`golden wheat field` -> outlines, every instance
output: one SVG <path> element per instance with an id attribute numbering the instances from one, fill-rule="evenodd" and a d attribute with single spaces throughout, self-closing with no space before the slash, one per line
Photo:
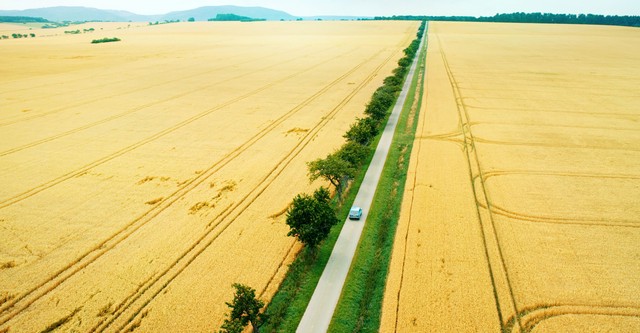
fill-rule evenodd
<path id="1" fill-rule="evenodd" d="M 469 23 L 433 23 L 429 25 L 426 92 L 418 127 L 384 301 L 381 332 L 640 332 L 640 89 L 640 29 L 620 27 Z"/>
<path id="2" fill-rule="evenodd" d="M 258 22 L 254 23 L 185 23 L 148 26 L 143 24 L 87 23 L 78 29 L 94 28 L 95 32 L 73 35 L 50 31 L 36 31 L 38 38 L 0 41 L 0 215 L 0 332 L 38 332 L 54 326 L 65 332 L 211 332 L 220 327 L 233 293 L 231 283 L 245 283 L 256 289 L 261 298 L 269 301 L 300 246 L 289 236 L 283 213 L 295 194 L 311 191 L 322 183 L 309 184 L 305 163 L 335 150 L 343 141 L 342 135 L 361 114 L 372 93 L 392 71 L 403 50 L 414 37 L 419 24 L 410 22 Z M 122 42 L 91 45 L 92 39 L 117 36 Z"/>

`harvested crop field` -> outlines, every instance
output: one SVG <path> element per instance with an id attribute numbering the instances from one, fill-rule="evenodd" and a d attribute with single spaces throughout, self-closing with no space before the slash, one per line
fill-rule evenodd
<path id="1" fill-rule="evenodd" d="M 0 122 L 0 332 L 33 332 L 57 327 L 63 331 L 212 332 L 220 326 L 233 292 L 232 282 L 250 284 L 262 299 L 270 299 L 300 246 L 287 233 L 283 212 L 296 193 L 310 192 L 321 183 L 309 184 L 305 162 L 326 155 L 343 143 L 342 135 L 362 112 L 372 93 L 391 72 L 418 28 L 418 22 L 261 22 L 257 23 L 185 23 L 145 26 L 99 23 L 93 32 L 1 41 Z M 117 36 L 121 42 L 91 44 L 92 39 Z"/>
<path id="2" fill-rule="evenodd" d="M 640 30 L 622 27 L 468 23 L 430 23 L 426 91 L 415 142 L 383 305 L 382 332 L 440 331 L 445 332 L 583 332 L 640 331 L 640 153 Z"/>

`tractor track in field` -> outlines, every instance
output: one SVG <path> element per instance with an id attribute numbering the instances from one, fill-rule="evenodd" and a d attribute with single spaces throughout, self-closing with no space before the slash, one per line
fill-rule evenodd
<path id="1" fill-rule="evenodd" d="M 495 214 L 503 216 L 511 219 L 528 222 L 555 224 L 575 225 L 592 226 L 615 227 L 640 228 L 640 221 L 636 220 L 592 219 L 567 218 L 548 216 L 525 214 L 506 209 L 492 202 L 490 210 Z M 479 204 L 483 208 L 487 208 L 484 204 Z"/>
<path id="2" fill-rule="evenodd" d="M 394 332 L 398 332 L 398 319 L 399 317 L 401 293 L 403 288 L 405 268 L 405 264 L 407 260 L 407 247 L 409 236 L 409 232 L 412 223 L 413 217 L 411 213 L 408 214 L 406 231 L 404 238 L 400 271 L 398 290 L 396 296 L 396 300 L 394 324 Z M 423 120 L 422 124 L 416 125 L 416 130 L 414 134 L 414 146 L 412 149 L 412 155 L 419 156 L 422 149 L 422 139 L 426 137 L 420 137 L 417 133 L 425 133 L 425 130 L 427 122 Z M 411 196 L 407 211 L 412 213 L 415 200 L 415 193 L 414 191 L 418 183 L 418 172 L 414 172 L 411 181 Z M 425 96 L 427 94 L 426 81 L 427 63 L 425 58 L 423 73 L 422 74 L 422 82 Z M 423 56 L 427 57 L 427 47 L 429 42 L 428 37 L 428 25 L 424 32 L 425 52 Z M 447 134 L 437 135 L 436 137 L 445 139 L 454 136 L 452 132 Z M 409 191 L 409 177 L 407 177 L 407 181 L 405 183 L 405 196 L 407 191 Z M 420 163 L 420 158 L 416 158 L 415 170 L 418 170 Z M 421 56 L 420 50 L 416 56 L 417 57 Z M 411 167 L 410 165 L 408 171 Z"/>
<path id="3" fill-rule="evenodd" d="M 193 74 L 176 79 L 167 80 L 149 85 L 129 90 L 123 93 L 110 94 L 68 105 L 25 117 L 11 120 L 0 120 L 0 127 L 6 126 L 51 115 L 81 106 L 89 105 L 96 102 L 110 99 L 121 96 L 129 95 L 151 89 L 181 81 L 208 75 L 212 73 L 228 67 L 238 66 L 278 55 L 284 52 L 273 53 L 273 54 L 244 61 L 224 66 L 217 67 L 204 72 Z M 112 86 L 118 83 L 123 82 L 132 81 L 131 77 L 126 79 L 102 85 L 103 86 Z M 225 81 L 220 81 L 215 84 L 202 87 L 189 92 L 194 92 L 204 90 Z M 262 69 L 268 68 L 286 63 L 297 59 L 299 57 L 295 57 L 283 62 Z M 227 80 L 237 79 L 237 78 L 255 73 L 257 71 L 252 71 L 245 74 L 228 79 Z M 149 103 L 139 106 L 143 108 L 153 105 L 155 103 Z M 187 95 L 188 93 L 183 93 L 175 96 Z M 120 115 L 125 115 L 132 112 L 125 112 Z M 7 155 L 3 151 L 0 156 Z M 166 102 L 166 98 L 159 101 Z M 187 68 L 188 66 L 183 67 Z"/>
<path id="4" fill-rule="evenodd" d="M 402 256 L 398 290 L 396 296 L 395 318 L 394 323 L 394 332 L 398 332 L 398 322 L 401 300 L 401 294 L 404 282 L 405 264 L 407 260 L 407 253 L 409 234 L 413 218 L 413 215 L 410 213 L 408 214 L 406 231 L 404 238 Z M 418 172 L 414 172 L 411 182 L 411 199 L 407 211 L 412 213 L 415 200 L 415 193 L 414 191 L 418 183 Z M 417 140 L 417 136 L 413 139 L 417 142 L 414 143 L 413 151 L 415 151 L 416 156 L 420 156 L 422 148 L 422 140 Z M 427 122 L 423 121 L 419 129 L 416 129 L 416 133 L 425 133 L 425 130 Z M 420 159 L 416 158 L 415 170 L 419 170 Z M 445 138 L 450 136 L 445 134 L 441 136 Z M 405 193 L 408 189 L 405 184 Z M 425 62 L 425 69 L 426 67 L 426 60 Z"/>
<path id="5" fill-rule="evenodd" d="M 49 83 L 31 86 L 25 88 L 21 88 L 10 90 L 5 90 L 0 93 L 0 97 L 7 94 L 11 94 L 19 92 L 28 91 L 32 91 L 36 89 L 50 87 L 51 85 L 75 83 L 81 82 L 85 82 L 88 80 L 95 80 L 101 77 L 109 77 L 114 74 L 101 74 L 103 75 L 91 76 L 86 76 L 73 79 L 69 80 L 65 80 L 58 82 L 49 82 Z M 80 88 L 81 89 L 73 89 L 76 91 L 88 90 L 92 88 L 98 88 L 106 86 L 117 83 L 129 81 L 131 78 L 116 81 L 106 84 L 101 84 L 93 86 Z M 145 69 L 156 68 L 163 65 L 171 63 L 170 59 L 161 65 L 156 64 L 143 66 L 135 69 Z M 24 79 L 17 79 L 17 80 L 6 82 L 6 81 L 2 83 L 2 86 L 10 86 Z M 10 102 L 4 105 L 11 105 L 20 103 L 20 100 L 15 102 Z M 44 97 L 48 98 L 48 97 L 60 95 L 60 94 L 45 95 Z M 47 74 L 40 77 L 52 75 L 56 75 L 57 74 Z M 38 99 L 42 99 L 44 96 L 38 96 Z M 186 68 L 189 66 L 183 66 L 182 68 Z"/>
<path id="6" fill-rule="evenodd" d="M 586 143 L 582 144 L 577 144 L 567 143 L 561 144 L 555 143 L 533 142 L 522 142 L 504 141 L 487 139 L 476 137 L 475 142 L 484 144 L 488 144 L 508 146 L 542 147 L 551 148 L 583 149 L 595 150 L 599 150 L 614 151 L 612 150 L 625 151 L 640 152 L 640 147 L 633 147 L 629 145 L 627 147 L 618 145 L 614 147 L 606 146 L 601 146 L 601 147 L 590 145 Z"/>
<path id="7" fill-rule="evenodd" d="M 258 293 L 258 298 L 260 299 L 264 299 L 264 295 L 268 289 L 271 285 L 279 271 L 284 268 L 288 269 L 288 267 L 289 266 L 285 267 L 285 263 L 290 256 L 292 255 L 295 248 L 298 243 L 294 240 L 292 240 L 291 244 L 286 254 L 281 261 L 278 266 L 274 271 L 269 280 L 262 290 Z"/>
<path id="8" fill-rule="evenodd" d="M 126 312 L 130 312 L 129 316 L 122 319 L 123 323 L 114 330 L 118 332 L 125 331 L 136 322 L 136 318 L 142 314 L 147 306 L 161 293 L 166 289 L 171 282 L 175 279 L 208 248 L 212 245 L 219 236 L 270 186 L 294 159 L 313 139 L 320 130 L 363 88 L 372 80 L 383 66 L 393 57 L 394 53 L 388 57 L 336 106 L 322 117 L 320 121 L 303 136 L 295 147 L 273 167 L 265 177 L 253 189 L 237 202 L 226 213 L 211 221 L 208 228 L 198 240 L 193 244 L 167 268 L 153 279 L 146 287 L 128 297 L 126 303 L 120 306 L 119 310 L 113 313 L 110 318 L 92 329 L 91 332 L 103 332 L 115 323 Z M 336 83 L 347 77 L 358 68 L 377 56 L 380 52 L 339 78 Z M 273 282 L 273 278 L 284 265 L 286 255 L 269 280 Z M 152 292 L 146 299 L 141 299 L 147 292 Z M 293 244 L 289 250 L 293 250 Z M 136 302 L 141 304 L 134 306 Z M 268 288 L 268 284 L 264 289 Z"/>
<path id="9" fill-rule="evenodd" d="M 574 125 L 560 124 L 535 124 L 513 123 L 508 122 L 488 121 L 484 121 L 482 122 L 476 122 L 469 124 L 473 127 L 474 126 L 490 125 L 491 126 L 515 126 L 522 127 L 539 128 L 578 129 L 596 130 L 617 131 L 629 131 L 638 132 L 638 127 L 632 128 L 609 127 L 589 126 Z"/>
<path id="10" fill-rule="evenodd" d="M 351 51 L 323 61 L 303 70 L 287 76 L 264 86 L 215 106 L 176 124 L 138 142 L 130 145 L 104 157 L 65 174 L 38 186 L 14 196 L 0 201 L 0 209 L 4 208 L 26 199 L 45 190 L 72 178 L 83 174 L 92 169 L 162 137 L 194 122 L 214 112 L 266 90 L 272 87 L 336 59 L 345 55 L 353 51 Z"/>
<path id="11" fill-rule="evenodd" d="M 184 97 L 197 92 L 203 91 L 227 82 L 255 74 L 255 73 L 279 66 L 298 59 L 298 57 L 294 57 L 283 62 L 268 66 L 256 71 L 252 71 L 229 78 L 195 89 L 184 92 L 165 98 L 141 105 L 123 112 L 111 116 L 82 126 L 74 129 L 70 130 L 17 147 L 4 151 L 0 152 L 0 157 L 8 155 L 30 148 L 73 134 L 86 130 L 91 128 L 129 115 L 137 112 L 175 99 Z M 190 78 L 206 74 L 200 74 L 189 77 Z M 175 82 L 175 81 L 168 81 L 165 83 Z M 149 87 L 141 89 L 141 90 L 148 89 Z M 223 67 L 216 69 L 217 70 L 223 68 Z"/>
<path id="12" fill-rule="evenodd" d="M 605 87 L 598 87 L 595 89 L 591 87 L 568 86 L 556 86 L 555 88 L 562 90 L 571 89 L 581 91 L 581 93 L 586 93 L 591 96 L 614 97 L 631 97 L 636 96 L 638 90 L 630 89 L 621 89 Z M 511 88 L 511 86 L 486 88 L 474 88 L 464 87 L 464 84 L 461 84 L 460 89 L 466 91 L 471 91 L 475 92 L 480 91 L 480 92 L 485 91 L 493 92 L 497 91 L 522 93 L 522 89 Z M 542 93 L 548 93 L 549 85 L 537 85 L 531 84 L 527 86 L 533 89 L 527 89 L 527 92 Z M 628 95 L 624 94 L 621 95 L 601 93 L 601 91 L 626 92 L 632 93 Z M 543 88 L 538 90 L 532 88 Z"/>
<path id="13" fill-rule="evenodd" d="M 496 111 L 507 112 L 536 113 L 566 114 L 572 114 L 585 116 L 600 116 L 607 117 L 614 116 L 630 118 L 636 119 L 640 118 L 640 115 L 631 113 L 607 112 L 593 112 L 575 111 L 556 109 L 539 109 L 517 108 L 506 108 L 494 107 L 476 106 L 466 103 L 465 104 L 467 109 L 474 109 Z"/>
<path id="14" fill-rule="evenodd" d="M 48 83 L 44 84 L 9 90 L 2 90 L 2 87 L 6 85 L 10 86 L 25 79 L 21 78 L 9 81 L 2 82 L 0 85 L 0 97 L 4 94 L 25 91 L 40 88 L 51 86 L 52 83 Z M 84 82 L 88 79 L 94 79 L 100 77 L 109 77 L 114 74 L 104 74 L 102 75 L 92 75 L 70 80 L 64 80 L 60 82 L 54 82 L 53 84 Z M 141 68 L 155 68 L 168 64 L 174 64 L 171 59 L 175 54 L 171 52 L 165 52 L 156 54 L 158 56 L 163 56 L 168 57 L 163 63 L 159 65 L 157 64 L 145 66 Z M 55 76 L 61 73 L 55 73 L 51 74 L 43 74 L 36 77 L 41 78 L 52 76 Z M 125 64 L 142 63 L 146 61 L 139 58 L 134 61 Z M 71 72 L 81 72 L 85 71 L 85 69 L 80 69 Z"/>
<path id="15" fill-rule="evenodd" d="M 214 173 L 242 153 L 278 125 L 315 99 L 323 94 L 377 55 L 377 53 L 331 83 L 271 124 L 210 168 L 186 184 L 171 195 L 160 202 L 149 211 L 127 225 L 100 244 L 93 248 L 78 259 L 56 273 L 46 281 L 9 302 L 0 307 L 0 325 L 6 323 L 32 304 L 107 252 L 127 238 L 137 230 L 205 180 Z M 301 74 L 344 55 L 340 55 L 334 58 L 324 61 L 302 71 L 288 76 L 224 104 L 206 112 L 208 113 L 264 90 L 290 78 Z M 141 144 L 136 144 L 135 146 L 110 156 L 109 160 L 128 152 L 147 142 L 146 140 Z M 230 215 L 233 211 L 230 206 L 217 217 L 221 221 Z M 97 165 L 91 165 L 75 172 L 77 175 Z M 209 233 L 215 229 L 220 222 L 212 226 L 213 221 L 209 225 Z M 188 120 L 192 122 L 205 115 L 201 114 Z M 169 129 L 174 130 L 185 125 L 184 122 Z M 308 144 L 312 136 L 311 131 L 306 134 L 309 139 L 304 145 Z M 153 139 L 157 136 L 166 134 L 166 130 L 157 134 Z M 323 118 L 322 127 L 329 120 Z M 375 74 L 371 74 L 367 81 L 371 80 Z M 355 91 L 348 99 L 350 99 L 355 95 Z M 364 85 L 360 85 L 357 90 L 361 89 Z M 246 201 L 246 195 L 241 202 Z M 201 243 L 197 242 L 193 247 Z M 317 133 L 317 129 L 313 134 Z"/>
<path id="16" fill-rule="evenodd" d="M 52 97 L 64 95 L 73 92 L 92 90 L 111 86 L 149 76 L 145 75 L 140 75 L 135 77 L 128 77 L 124 79 L 89 86 L 85 86 L 62 92 L 53 93 L 46 95 L 38 95 L 33 98 L 30 98 L 29 101 L 38 100 L 45 100 Z M 42 88 L 46 88 L 60 84 L 67 84 L 90 81 L 93 82 L 99 82 L 100 78 L 112 77 L 114 74 L 102 74 L 102 75 L 83 77 L 70 80 L 66 80 L 61 82 L 56 82 L 44 84 L 26 88 L 22 88 L 9 91 L 0 92 L 0 96 L 25 91 L 33 91 Z M 159 65 L 155 64 L 135 68 L 135 70 L 142 70 L 142 71 L 163 66 L 166 64 Z M 8 99 L 12 102 L 4 103 L 4 107 L 23 103 L 23 100 L 18 100 Z M 178 73 L 182 70 L 192 66 L 187 65 L 172 69 Z M 10 119 L 0 119 L 0 125 L 3 125 L 2 121 L 14 121 Z M 23 121 L 20 119 L 13 119 L 17 122 Z M 161 76 L 166 77 L 166 74 Z M 166 63 L 170 63 L 168 60 Z"/>
<path id="17" fill-rule="evenodd" d="M 448 60 L 439 35 L 435 35 L 440 46 L 442 60 L 454 94 L 465 146 L 464 149 L 469 170 L 469 175 L 474 197 L 476 204 L 476 211 L 482 234 L 482 241 L 492 286 L 499 323 L 502 330 L 504 330 L 506 325 L 505 316 L 502 309 L 501 302 L 504 302 L 511 306 L 517 315 L 518 310 L 512 285 L 495 224 L 489 196 L 485 185 L 483 172 L 475 145 L 475 138 L 472 133 L 470 123 L 471 121 L 457 82 L 449 64 Z M 496 274 L 500 271 L 503 273 L 507 291 L 506 299 L 502 300 L 499 294 Z M 495 244 L 497 255 L 498 268 L 492 265 L 489 247 L 489 241 Z M 481 203 L 484 203 L 488 208 L 488 219 L 483 218 Z M 522 332 L 523 327 L 519 316 L 515 316 L 515 326 Z M 477 174 L 478 180 L 477 185 L 474 180 Z"/>
<path id="18" fill-rule="evenodd" d="M 133 93 L 169 84 L 178 81 L 186 80 L 201 76 L 208 75 L 216 71 L 227 68 L 241 65 L 284 54 L 289 51 L 279 51 L 273 53 L 245 60 L 235 63 L 223 66 L 219 66 L 205 71 L 184 76 L 176 79 L 166 80 L 146 86 L 127 91 L 123 93 L 107 95 L 69 105 L 56 109 L 16 119 L 0 119 L 0 127 L 42 117 L 72 108 L 102 100 Z M 73 92 L 83 91 L 112 86 L 122 83 L 143 78 L 148 78 L 150 75 L 138 75 L 134 77 L 128 77 L 120 80 L 74 89 L 71 91 L 35 96 L 32 100 L 46 99 L 51 97 L 63 95 Z M 98 77 L 110 77 L 114 74 L 105 74 L 96 76 L 84 77 L 62 82 L 66 84 L 73 82 L 87 82 L 85 81 L 98 82 Z M 32 87 L 0 92 L 0 96 L 11 93 L 48 87 L 59 83 L 50 83 Z M 153 64 L 134 69 L 134 70 L 157 68 L 164 65 Z M 174 72 L 181 73 L 183 69 L 192 67 L 192 65 L 186 65 L 178 68 L 173 68 Z M 15 102 L 4 103 L 2 107 L 23 103 L 23 101 L 13 101 Z M 167 77 L 167 71 L 162 71 L 161 78 Z"/>
<path id="19" fill-rule="evenodd" d="M 523 332 L 527 333 L 532 332 L 542 321 L 555 317 L 567 315 L 586 315 L 622 317 L 636 317 L 640 318 L 640 307 L 637 305 L 605 305 L 583 304 L 542 304 L 521 309 L 516 316 L 522 318 Z M 505 332 L 512 332 L 515 327 L 515 317 L 511 315 L 504 329 Z"/>
<path id="20" fill-rule="evenodd" d="M 482 208 L 489 209 L 494 213 L 505 217 L 522 221 L 533 222 L 557 224 L 566 224 L 592 226 L 619 227 L 640 228 L 640 221 L 635 220 L 593 219 L 567 218 L 528 214 L 522 213 L 507 209 L 495 203 L 491 203 L 489 208 L 483 203 L 478 203 Z M 600 179 L 608 179 L 631 180 L 636 181 L 640 180 L 640 175 L 624 174 L 588 173 L 574 172 L 560 172 L 544 171 L 522 170 L 495 170 L 482 173 L 482 176 L 485 183 L 491 178 L 496 177 L 514 175 L 527 175 L 577 178 Z M 479 180 L 479 174 L 473 180 Z"/>

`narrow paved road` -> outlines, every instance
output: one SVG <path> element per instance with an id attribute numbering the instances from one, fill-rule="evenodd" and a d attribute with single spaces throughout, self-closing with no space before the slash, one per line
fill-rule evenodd
<path id="1" fill-rule="evenodd" d="M 322 333 L 327 331 L 338 301 L 370 209 L 371 204 L 383 169 L 394 134 L 398 119 L 404 105 L 409 88 L 413 78 L 420 51 L 427 35 L 425 31 L 418 53 L 413 62 L 401 92 L 386 125 L 374 155 L 353 205 L 363 207 L 363 214 L 361 220 L 357 221 L 346 220 L 326 266 L 296 332 L 305 333 L 317 332 Z"/>

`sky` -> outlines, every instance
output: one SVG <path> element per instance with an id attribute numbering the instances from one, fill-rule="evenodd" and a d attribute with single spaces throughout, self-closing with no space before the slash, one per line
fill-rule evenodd
<path id="1" fill-rule="evenodd" d="M 640 15 L 640 0 L 269 0 L 140 0 L 0 0 L 0 10 L 22 9 L 61 6 L 79 6 L 130 11 L 137 14 L 162 14 L 172 11 L 186 10 L 204 6 L 226 5 L 249 6 L 260 6 L 285 11 L 295 16 L 333 15 L 378 16 L 403 15 L 403 14 L 420 15 L 490 16 L 497 13 L 530 12 L 569 13 L 576 14 L 585 13 L 612 15 Z"/>

